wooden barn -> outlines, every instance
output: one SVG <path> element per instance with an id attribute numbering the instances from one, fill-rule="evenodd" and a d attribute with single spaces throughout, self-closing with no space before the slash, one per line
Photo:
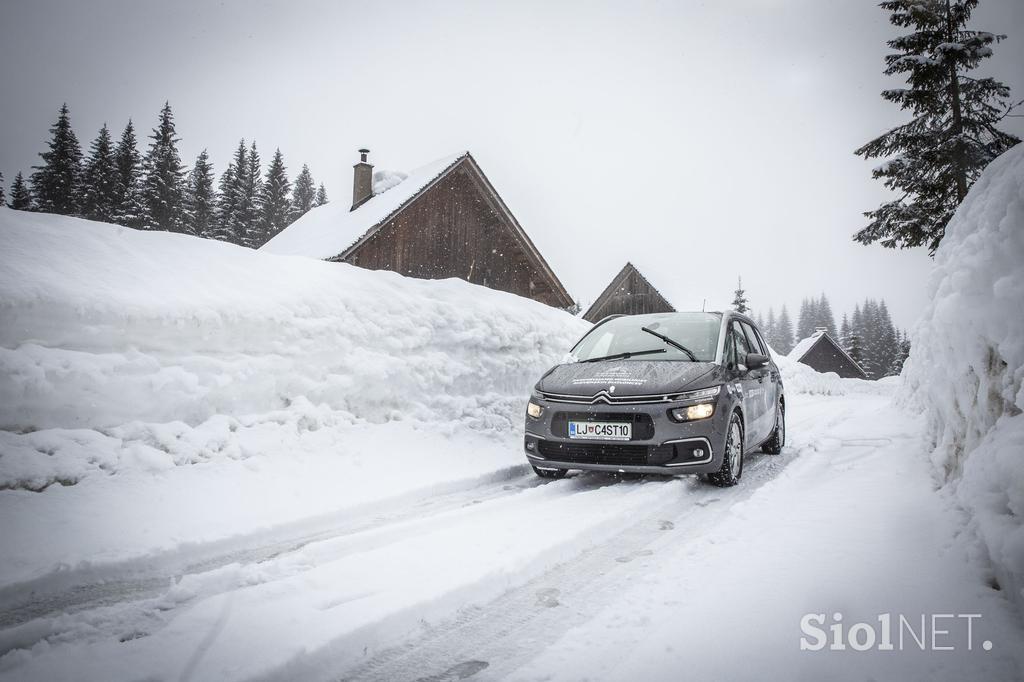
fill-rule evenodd
<path id="1" fill-rule="evenodd" d="M 589 308 L 583 316 L 586 321 L 596 322 L 611 314 L 640 314 L 666 312 L 675 312 L 674 308 L 632 263 L 628 262 L 624 266 Z"/>
<path id="2" fill-rule="evenodd" d="M 354 170 L 352 206 L 332 203 L 313 209 L 270 240 L 262 249 L 273 253 L 304 256 L 342 262 L 369 269 L 394 271 L 408 276 L 427 279 L 456 278 L 526 297 L 560 308 L 569 308 L 574 302 L 566 290 L 468 151 L 436 161 L 409 173 L 374 173 L 364 148 Z"/>
<path id="3" fill-rule="evenodd" d="M 789 358 L 807 365 L 819 372 L 835 372 L 841 377 L 867 379 L 866 374 L 857 362 L 851 358 L 831 336 L 824 330 L 818 330 L 811 336 L 800 341 L 788 355 Z"/>

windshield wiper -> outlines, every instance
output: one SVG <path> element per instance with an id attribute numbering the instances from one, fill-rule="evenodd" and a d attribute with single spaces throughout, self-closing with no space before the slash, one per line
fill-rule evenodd
<path id="1" fill-rule="evenodd" d="M 642 331 L 650 334 L 662 340 L 666 343 L 687 354 L 693 362 L 699 362 L 697 356 L 690 350 L 681 344 L 674 340 L 647 327 L 642 327 Z"/>
<path id="2" fill-rule="evenodd" d="M 655 349 L 629 352 L 625 352 L 599 357 L 579 361 L 581 362 L 593 362 L 618 359 L 624 359 L 639 355 L 654 354 L 667 352 L 663 348 L 661 349 Z"/>

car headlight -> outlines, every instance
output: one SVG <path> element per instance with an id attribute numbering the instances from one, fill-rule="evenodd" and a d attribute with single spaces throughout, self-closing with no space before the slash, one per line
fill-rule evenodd
<path id="1" fill-rule="evenodd" d="M 715 397 L 721 392 L 721 385 L 710 387 L 710 388 L 687 392 L 676 396 L 676 400 L 682 400 L 686 401 L 693 400 L 698 400 Z"/>
<path id="2" fill-rule="evenodd" d="M 673 419 L 680 422 L 704 419 L 710 417 L 714 414 L 714 403 L 701 403 L 697 404 L 670 410 L 670 414 Z"/>
<path id="3" fill-rule="evenodd" d="M 538 419 L 543 413 L 544 408 L 540 405 L 536 403 L 531 400 L 528 404 L 527 409 L 527 415 L 534 419 Z"/>

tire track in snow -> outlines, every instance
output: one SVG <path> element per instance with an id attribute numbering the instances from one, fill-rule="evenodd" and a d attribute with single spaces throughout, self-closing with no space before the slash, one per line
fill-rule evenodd
<path id="1" fill-rule="evenodd" d="M 592 616 L 622 584 L 642 579 L 644 568 L 656 562 L 665 543 L 675 544 L 703 534 L 717 516 L 754 493 L 761 485 L 778 475 L 798 454 L 791 447 L 778 456 L 748 454 L 741 486 L 728 489 L 717 489 L 692 478 L 680 498 L 654 506 L 627 528 L 507 593 L 488 604 L 464 608 L 451 620 L 426 625 L 419 634 L 405 643 L 383 651 L 339 676 L 341 680 L 370 680 L 403 681 L 449 679 L 443 674 L 453 666 L 477 662 L 487 663 L 486 668 L 477 666 L 478 679 L 492 679 L 511 671 L 510 663 L 522 661 L 562 632 Z"/>
<path id="2" fill-rule="evenodd" d="M 669 503 L 653 509 L 632 525 L 606 540 L 486 604 L 466 607 L 449 620 L 424 625 L 422 631 L 402 644 L 380 651 L 362 663 L 343 671 L 338 680 L 384 680 L 388 682 L 472 679 L 500 679 L 571 628 L 593 617 L 622 585 L 641 579 L 645 568 L 657 563 L 661 548 L 694 539 L 709 531 L 718 517 L 730 507 L 744 501 L 801 455 L 812 454 L 822 446 L 818 437 L 804 438 L 802 430 L 813 431 L 816 436 L 845 421 L 851 415 L 838 411 L 832 402 L 824 398 L 820 403 L 800 404 L 789 417 L 787 432 L 797 435 L 797 445 L 790 445 L 778 456 L 756 454 L 747 456 L 743 478 L 738 488 L 716 489 L 691 478 L 684 499 L 691 504 Z"/>
<path id="3" fill-rule="evenodd" d="M 209 572 L 228 565 L 261 563 L 298 551 L 311 544 L 363 532 L 387 525 L 443 513 L 464 506 L 509 496 L 548 483 L 535 477 L 526 465 L 509 468 L 460 487 L 456 484 L 441 494 L 409 495 L 344 511 L 325 520 L 314 520 L 298 524 L 288 532 L 278 532 L 275 539 L 246 545 L 246 538 L 234 538 L 229 541 L 160 556 L 102 566 L 58 571 L 30 583 L 17 584 L 0 589 L 0 630 L 59 613 L 70 613 L 158 596 L 184 577 Z"/>

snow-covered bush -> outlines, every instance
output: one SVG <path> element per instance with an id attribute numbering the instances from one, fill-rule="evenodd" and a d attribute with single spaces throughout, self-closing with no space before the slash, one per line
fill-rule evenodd
<path id="1" fill-rule="evenodd" d="M 935 257 L 935 264 L 929 285 L 930 303 L 912 336 L 912 355 L 904 371 L 905 383 L 900 399 L 925 409 L 933 461 L 944 481 L 953 486 L 985 543 L 999 580 L 1022 604 L 1024 581 L 1024 344 L 1024 145 L 1018 145 L 992 163 L 973 187 L 949 225 Z"/>
<path id="2" fill-rule="evenodd" d="M 243 458 L 254 452 L 288 453 L 298 435 L 324 427 L 399 420 L 428 423 L 432 428 L 510 434 L 520 427 L 524 400 L 539 375 L 558 360 L 588 325 L 567 314 L 527 299 L 454 280 L 426 281 L 298 257 L 279 256 L 177 234 L 137 231 L 66 217 L 0 209 L 0 487 L 42 488 L 55 481 L 73 482 L 90 473 L 141 467 L 151 470 L 223 457 Z"/>

